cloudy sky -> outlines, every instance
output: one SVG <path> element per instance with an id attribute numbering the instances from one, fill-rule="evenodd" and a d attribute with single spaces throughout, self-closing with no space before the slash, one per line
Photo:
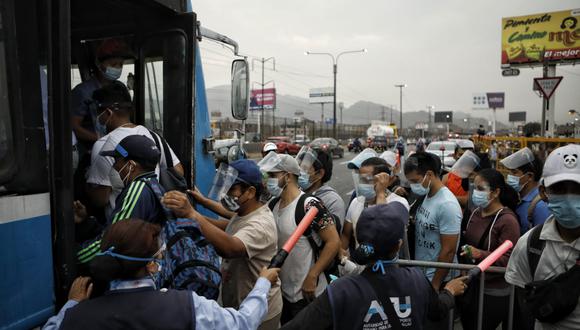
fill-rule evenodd
<path id="1" fill-rule="evenodd" d="M 251 0 L 193 0 L 193 7 L 202 25 L 228 36 L 239 42 L 241 52 L 247 55 L 250 62 L 262 57 L 275 57 L 276 71 L 266 70 L 265 81 L 274 80 L 278 93 L 307 97 L 309 88 L 332 86 L 332 60 L 326 56 L 305 56 L 304 51 L 339 53 L 343 51 L 367 48 L 368 53 L 344 55 L 338 62 L 338 99 L 348 106 L 361 99 L 398 107 L 399 91 L 392 85 L 402 83 L 409 85 L 404 89 L 403 110 L 423 110 L 428 105 L 435 105 L 436 111 L 452 110 L 471 111 L 472 93 L 502 91 L 506 92 L 506 111 L 498 111 L 498 120 L 507 121 L 507 111 L 527 111 L 529 120 L 540 120 L 541 100 L 532 90 L 533 78 L 542 76 L 541 68 L 522 69 L 519 77 L 502 77 L 500 68 L 501 42 L 501 18 L 576 8 L 580 8 L 580 0 L 562 0 L 541 1 L 525 0 L 489 0 L 467 1 L 463 0 L 413 1 L 369 0 L 303 0 L 281 1 Z M 580 63 L 576 66 L 559 66 L 556 73 L 564 77 L 556 93 L 556 123 L 569 122 L 568 109 L 580 110 Z M 201 45 L 207 87 L 229 84 L 229 64 L 233 54 L 215 43 L 204 41 Z M 259 63 L 255 63 L 250 79 L 257 82 L 261 80 L 261 68 Z M 486 118 L 489 112 L 480 110 L 472 115 Z M 266 66 L 271 69 L 272 63 L 268 62 Z"/>

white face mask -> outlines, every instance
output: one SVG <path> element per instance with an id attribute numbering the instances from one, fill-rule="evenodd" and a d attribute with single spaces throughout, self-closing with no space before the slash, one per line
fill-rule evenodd
<path id="1" fill-rule="evenodd" d="M 119 171 L 116 171 L 120 179 L 121 172 L 128 166 L 129 166 L 129 168 L 126 175 L 121 179 L 121 182 L 123 185 L 124 188 L 126 186 L 128 182 L 127 182 L 133 168 L 133 166 L 129 160 Z"/>

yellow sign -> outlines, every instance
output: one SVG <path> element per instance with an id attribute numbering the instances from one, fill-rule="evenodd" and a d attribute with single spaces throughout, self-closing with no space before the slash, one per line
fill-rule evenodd
<path id="1" fill-rule="evenodd" d="M 502 56 L 501 61 L 502 65 L 522 65 L 541 64 L 545 62 L 580 61 L 580 9 L 570 10 L 515 17 L 502 18 Z"/>

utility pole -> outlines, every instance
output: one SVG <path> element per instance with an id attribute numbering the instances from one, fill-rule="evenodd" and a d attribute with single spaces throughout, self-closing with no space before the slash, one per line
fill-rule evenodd
<path id="1" fill-rule="evenodd" d="M 407 87 L 407 85 L 405 84 L 399 84 L 395 85 L 395 87 L 400 89 L 400 109 L 399 107 L 400 113 L 400 120 L 399 125 L 400 123 L 399 130 L 399 136 L 401 136 L 403 131 L 403 116 L 402 97 L 402 88 Z"/>
<path id="2" fill-rule="evenodd" d="M 260 123 L 259 127 L 261 130 L 259 129 L 260 138 L 263 140 L 265 138 L 261 135 L 265 131 L 264 120 L 264 87 L 266 83 L 265 84 L 264 77 L 265 73 L 264 72 L 265 67 L 264 67 L 266 62 L 272 60 L 273 64 L 273 69 L 275 72 L 275 60 L 274 56 L 269 58 L 261 58 L 260 60 L 256 59 L 252 59 L 252 68 L 254 68 L 254 61 L 258 61 L 261 62 L 262 69 L 261 86 L 261 99 L 260 116 L 259 123 Z"/>
<path id="3" fill-rule="evenodd" d="M 433 128 L 432 125 L 432 110 L 436 107 L 432 105 L 427 105 L 428 111 L 429 113 L 428 128 L 431 132 Z"/>
<path id="4" fill-rule="evenodd" d="M 365 53 L 367 52 L 366 48 L 361 50 L 351 51 L 346 51 L 342 52 L 335 56 L 329 53 L 321 53 L 305 51 L 305 55 L 326 55 L 332 57 L 333 69 L 333 82 L 334 80 L 333 87 L 333 138 L 336 139 L 337 137 L 336 133 L 337 113 L 336 109 L 337 109 L 336 97 L 337 85 L 337 67 L 338 61 L 341 55 L 347 54 L 358 53 Z"/>

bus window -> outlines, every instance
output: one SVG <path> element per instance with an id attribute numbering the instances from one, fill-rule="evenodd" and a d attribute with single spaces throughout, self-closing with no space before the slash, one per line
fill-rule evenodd
<path id="1" fill-rule="evenodd" d="M 154 61 L 150 59 L 146 59 L 145 66 L 145 100 L 144 107 L 145 111 L 144 116 L 145 122 L 145 126 L 158 133 L 163 135 L 163 116 L 162 114 L 163 108 L 162 104 L 163 100 L 163 61 Z"/>
<path id="2" fill-rule="evenodd" d="M 8 96 L 7 73 L 6 68 L 6 52 L 4 38 L 4 32 L 1 12 L 0 15 L 0 183 L 8 180 L 9 171 L 14 162 L 12 132 L 10 110 L 10 106 Z"/>

